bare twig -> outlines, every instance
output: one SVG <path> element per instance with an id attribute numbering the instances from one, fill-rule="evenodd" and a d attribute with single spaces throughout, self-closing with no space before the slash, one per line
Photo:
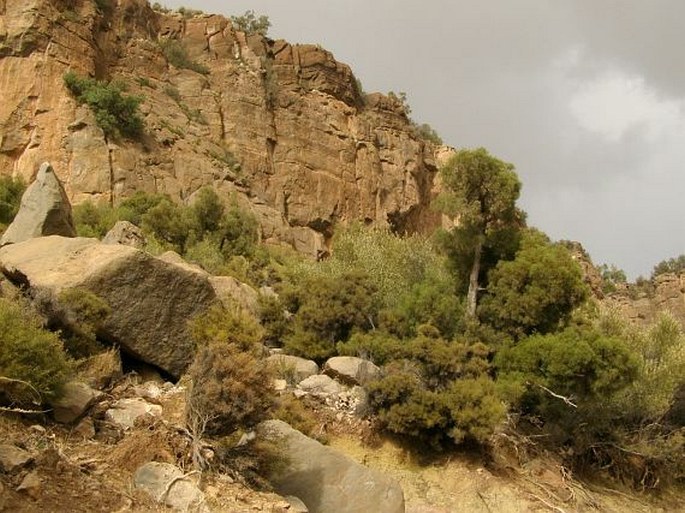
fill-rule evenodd
<path id="1" fill-rule="evenodd" d="M 534 498 L 553 511 L 555 511 L 559 513 L 566 513 L 565 510 L 550 503 L 541 497 L 532 493 L 529 492 L 529 495 Z"/>
<path id="2" fill-rule="evenodd" d="M 27 414 L 40 414 L 49 413 L 52 409 L 40 410 L 32 410 L 19 408 L 7 407 L 0 407 L 0 412 L 14 413 Z"/>
<path id="3" fill-rule="evenodd" d="M 574 408 L 577 408 L 577 405 L 569 398 L 565 396 L 556 393 L 552 391 L 548 388 L 542 385 L 538 384 L 533 384 L 538 387 L 552 396 L 556 398 L 561 400 L 568 405 Z"/>
<path id="4" fill-rule="evenodd" d="M 189 477 L 194 474 L 198 474 L 201 472 L 198 470 L 194 470 L 180 476 L 175 477 L 169 481 L 169 482 L 166 486 L 164 491 L 159 500 L 159 501 L 163 503 L 165 502 L 172 487 L 176 482 L 187 479 Z"/>

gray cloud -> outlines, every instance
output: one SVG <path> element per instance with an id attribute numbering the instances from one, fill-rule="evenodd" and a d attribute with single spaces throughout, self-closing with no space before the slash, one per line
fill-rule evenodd
<path id="1" fill-rule="evenodd" d="M 685 137 L 685 116 L 674 107 L 685 103 L 685 67 L 681 66 L 685 35 L 681 27 L 685 14 L 685 3 L 678 0 L 558 0 L 479 1 L 351 0 L 234 0 L 228 5 L 217 0 L 188 0 L 166 2 L 171 7 L 182 5 L 225 14 L 239 14 L 249 9 L 268 14 L 273 24 L 270 34 L 296 42 L 320 43 L 351 66 L 367 91 L 406 91 L 416 119 L 434 126 L 446 142 L 457 147 L 485 146 L 496 155 L 515 164 L 524 184 L 522 204 L 529 213 L 529 221 L 554 237 L 581 240 L 597 262 L 612 262 L 624 268 L 632 276 L 649 273 L 655 262 L 685 252 L 685 239 L 680 236 L 680 221 L 685 215 L 685 204 L 680 198 L 685 179 L 680 169 L 685 153 L 678 135 Z M 626 103 L 579 114 L 570 108 L 582 91 L 601 99 L 602 80 L 609 74 L 624 82 Z M 621 119 L 642 100 L 645 110 L 633 121 Z M 613 140 L 601 126 L 618 126 Z M 663 110 L 683 119 L 683 125 L 663 115 Z"/>

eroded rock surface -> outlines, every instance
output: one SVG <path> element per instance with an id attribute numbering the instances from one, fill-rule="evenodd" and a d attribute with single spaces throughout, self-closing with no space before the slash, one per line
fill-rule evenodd
<path id="1" fill-rule="evenodd" d="M 269 477 L 278 492 L 284 495 L 293 495 L 301 499 L 311 513 L 356 513 L 360 512 L 391 513 L 405 513 L 404 497 L 401 487 L 394 479 L 359 464 L 340 453 L 304 435 L 284 422 L 272 419 L 259 425 L 258 432 L 259 436 L 277 443 L 286 464 Z"/>

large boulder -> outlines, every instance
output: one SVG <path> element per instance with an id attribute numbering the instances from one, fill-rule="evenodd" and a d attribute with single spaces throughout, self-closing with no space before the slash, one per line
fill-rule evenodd
<path id="1" fill-rule="evenodd" d="M 304 435 L 284 422 L 276 420 L 270 420 L 259 425 L 257 431 L 259 437 L 276 443 L 285 464 L 277 466 L 269 478 L 277 492 L 283 495 L 294 495 L 303 501 L 311 513 L 352 513 L 363 512 L 386 513 L 401 513 L 405 512 L 403 491 L 394 479 L 366 467 Z"/>
<path id="2" fill-rule="evenodd" d="M 267 358 L 267 362 L 274 367 L 278 374 L 283 377 L 288 381 L 298 383 L 309 377 L 319 373 L 319 367 L 314 361 L 291 355 L 281 354 L 272 354 Z"/>
<path id="3" fill-rule="evenodd" d="M 59 292 L 65 289 L 78 287 L 95 293 L 111 306 L 111 312 L 97 333 L 101 338 L 119 346 L 134 357 L 158 367 L 175 377 L 179 377 L 192 360 L 194 348 L 187 321 L 204 312 L 218 299 L 206 275 L 188 270 L 180 266 L 160 260 L 144 252 L 128 246 L 103 244 L 94 239 L 51 236 L 34 239 L 0 248 L 0 269 L 10 280 L 28 288 L 31 295 L 46 304 L 49 314 L 62 311 L 65 305 L 59 305 Z"/>
<path id="4" fill-rule="evenodd" d="M 37 237 L 52 235 L 61 235 L 67 237 L 76 237 L 76 232 L 71 211 L 71 206 L 63 188 L 50 164 L 46 162 L 41 165 L 35 180 L 27 189 L 22 197 L 19 210 L 13 221 L 7 229 L 0 240 L 0 246 L 11 244 Z"/>
<path id="5" fill-rule="evenodd" d="M 376 365 L 369 361 L 357 357 L 345 356 L 331 357 L 324 365 L 324 373 L 348 385 L 359 385 L 363 386 L 372 381 L 380 378 L 380 370 Z"/>
<path id="6" fill-rule="evenodd" d="M 122 220 L 116 222 L 114 226 L 110 229 L 102 240 L 103 243 L 108 244 L 120 244 L 129 246 L 140 249 L 144 248 L 147 242 L 146 238 L 142 230 L 131 222 Z"/>

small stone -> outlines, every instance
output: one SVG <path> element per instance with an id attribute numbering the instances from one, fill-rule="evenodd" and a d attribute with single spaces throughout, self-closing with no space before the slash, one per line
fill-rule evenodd
<path id="1" fill-rule="evenodd" d="M 61 397 L 51 403 L 53 410 L 53 417 L 58 422 L 68 424 L 76 421 L 97 401 L 104 395 L 100 392 L 93 389 L 84 383 L 78 382 L 70 382 L 63 386 Z"/>
<path id="2" fill-rule="evenodd" d="M 162 413 L 162 407 L 158 405 L 150 404 L 143 400 L 138 398 L 132 399 L 121 399 L 115 402 L 112 407 L 105 412 L 105 419 L 124 428 L 133 428 L 137 419 L 146 416 L 160 417 Z"/>
<path id="3" fill-rule="evenodd" d="M 275 392 L 285 391 L 287 388 L 287 381 L 283 379 L 274 379 L 273 382 L 273 387 Z"/>
<path id="4" fill-rule="evenodd" d="M 45 434 L 46 432 L 45 426 L 44 428 L 43 426 L 36 424 L 29 426 L 29 428 L 30 430 L 38 434 Z"/>
<path id="5" fill-rule="evenodd" d="M 32 471 L 26 475 L 16 490 L 19 492 L 24 492 L 33 498 L 37 498 L 40 494 L 41 489 L 42 485 L 42 481 L 36 472 Z"/>
<path id="6" fill-rule="evenodd" d="M 33 460 L 33 456 L 27 451 L 13 445 L 3 444 L 0 447 L 0 470 L 7 473 L 12 473 L 20 469 L 29 464 Z"/>
<path id="7" fill-rule="evenodd" d="M 72 431 L 72 435 L 85 440 L 92 439 L 95 435 L 95 429 L 93 419 L 88 416 L 80 421 Z"/>
<path id="8" fill-rule="evenodd" d="M 290 495 L 286 497 L 286 502 L 287 500 L 289 506 L 288 513 L 309 513 L 309 510 L 302 500 L 295 496 Z"/>

